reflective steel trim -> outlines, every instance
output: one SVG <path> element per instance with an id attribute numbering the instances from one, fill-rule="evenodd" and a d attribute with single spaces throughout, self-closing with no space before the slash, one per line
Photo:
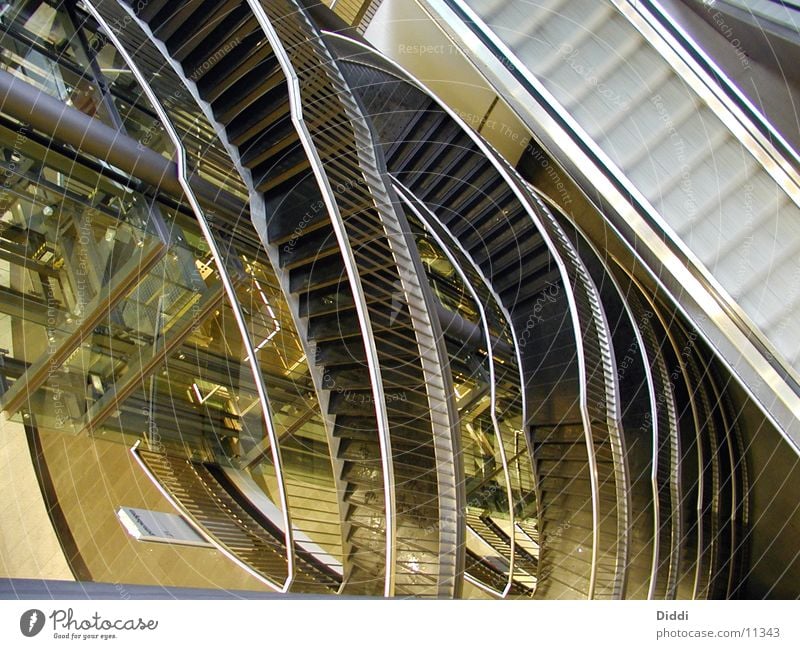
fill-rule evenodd
<path id="1" fill-rule="evenodd" d="M 380 367 L 373 333 L 355 261 L 334 194 L 303 116 L 302 99 L 297 75 L 285 49 L 259 0 L 246 0 L 272 48 L 287 79 L 291 118 L 310 163 L 337 238 L 353 296 L 366 353 L 376 411 L 384 486 L 384 502 L 386 521 L 386 547 L 384 596 L 391 597 L 394 593 L 396 545 L 395 489 L 389 426 Z"/>
<path id="2" fill-rule="evenodd" d="M 177 511 L 181 513 L 183 517 L 200 536 L 249 575 L 273 589 L 280 592 L 284 592 L 282 587 L 253 569 L 225 547 L 207 534 L 205 530 L 195 521 L 193 516 L 183 507 L 161 483 L 141 458 L 138 453 L 139 441 L 129 450 L 135 461 L 159 492 L 173 507 Z M 90 6 L 89 2 L 85 2 L 88 10 Z"/>
<path id="3" fill-rule="evenodd" d="M 496 435 L 505 477 L 506 490 L 509 506 L 509 519 L 513 529 L 515 522 L 513 494 L 509 465 L 505 450 L 505 445 L 502 440 L 503 436 L 497 416 L 495 370 L 494 356 L 492 350 L 492 337 L 489 328 L 485 310 L 481 300 L 458 262 L 448 248 L 448 244 L 443 241 L 431 225 L 430 220 L 436 221 L 442 228 L 441 223 L 432 211 L 419 201 L 415 199 L 414 194 L 401 182 L 393 176 L 394 186 L 398 195 L 419 219 L 424 224 L 427 231 L 435 240 L 453 266 L 472 297 L 479 312 L 489 361 L 490 393 L 490 410 L 493 427 Z M 513 584 L 513 580 L 515 556 L 515 536 L 512 532 L 510 536 L 511 558 L 509 562 L 508 581 L 502 593 L 498 593 L 503 599 L 507 596 Z M 453 244 L 466 254 L 455 240 Z M 484 279 L 487 288 L 492 289 Z M 423 210 L 427 215 L 423 215 Z"/>
<path id="4" fill-rule="evenodd" d="M 800 157 L 780 134 L 758 111 L 755 107 L 705 52 L 681 27 L 656 0 L 648 2 L 658 14 L 651 12 L 645 4 L 630 0 L 611 0 L 618 10 L 636 28 L 692 89 L 696 92 L 723 123 L 764 167 L 780 187 L 800 206 L 800 176 L 795 168 L 784 156 L 754 125 L 753 120 L 758 120 L 794 159 L 795 164 L 800 164 Z M 660 20 L 667 23 L 694 49 L 690 52 L 661 27 Z M 713 69 L 716 76 L 725 84 L 724 89 L 700 67 L 694 57 L 702 59 L 704 63 Z M 734 95 L 749 109 L 750 115 L 729 101 L 729 93 Z"/>
<path id="5" fill-rule="evenodd" d="M 620 285 L 603 256 L 591 240 L 582 234 L 585 243 L 593 252 L 605 271 L 607 277 L 618 295 L 630 322 L 642 357 L 648 391 L 648 398 L 653 428 L 653 443 L 652 464 L 650 477 L 653 496 L 654 527 L 653 536 L 653 553 L 651 567 L 650 585 L 648 591 L 648 599 L 654 599 L 654 590 L 656 584 L 660 551 L 660 504 L 658 498 L 658 484 L 657 480 L 658 462 L 659 434 L 657 409 L 657 401 L 652 369 L 646 353 L 647 346 L 645 342 L 635 316 L 628 301 L 625 296 Z M 566 213 L 551 198 L 529 185 L 530 190 L 534 193 L 553 210 L 559 211 L 566 217 Z M 581 232 L 576 224 L 576 231 Z"/>
<path id="6" fill-rule="evenodd" d="M 557 249 L 532 206 L 528 195 L 504 167 L 498 153 L 492 148 L 463 121 L 460 117 L 423 83 L 403 70 L 401 66 L 373 48 L 343 35 L 330 32 L 324 32 L 327 36 L 344 40 L 365 48 L 393 68 L 400 70 L 401 74 L 407 78 L 438 103 L 441 109 L 449 115 L 473 141 L 479 149 L 493 165 L 499 174 L 508 184 L 536 227 L 552 255 L 564 283 L 569 284 L 568 275 L 564 262 L 557 253 Z M 575 336 L 581 381 L 581 412 L 585 430 L 587 447 L 591 449 L 589 455 L 590 482 L 592 490 L 593 524 L 593 556 L 588 599 L 593 598 L 597 567 L 597 550 L 599 546 L 599 484 L 597 468 L 592 441 L 589 437 L 591 433 L 590 417 L 587 406 L 585 358 L 581 342 L 582 336 L 574 297 L 570 291 L 566 291 Z"/>
<path id="7" fill-rule="evenodd" d="M 682 349 L 678 344 L 663 314 L 654 300 L 637 280 L 632 277 L 640 292 L 647 300 L 659 320 L 673 350 L 684 381 L 686 386 L 696 438 L 698 471 L 696 508 L 697 516 L 697 546 L 695 574 L 692 598 L 697 599 L 699 582 L 702 564 L 701 559 L 703 552 L 703 533 L 702 516 L 704 497 L 704 489 L 703 478 L 705 461 L 702 448 L 701 427 L 695 397 L 695 388 L 689 378 L 689 373 L 685 363 Z M 679 456 L 678 472 L 684 459 Z"/>
<path id="8" fill-rule="evenodd" d="M 777 359 L 769 344 L 736 304 L 674 237 L 664 241 L 650 224 L 648 219 L 660 228 L 664 225 L 658 215 L 638 191 L 628 185 L 624 190 L 646 210 L 641 214 L 588 155 L 557 122 L 544 106 L 520 95 L 519 83 L 509 68 L 503 67 L 491 52 L 447 5 L 448 0 L 424 0 L 423 7 L 458 49 L 475 48 L 464 53 L 490 85 L 504 87 L 510 107 L 531 130 L 531 119 L 542 129 L 548 145 L 558 147 L 567 158 L 566 172 L 590 182 L 620 219 L 607 222 L 620 240 L 643 265 L 656 283 L 674 298 L 677 308 L 691 321 L 696 323 L 704 338 L 715 349 L 762 411 L 794 448 L 800 453 L 800 392 L 795 371 Z M 517 71 L 552 107 L 559 105 L 509 50 L 486 28 L 485 35 L 503 55 L 508 66 L 519 66 Z M 575 134 L 586 136 L 562 107 L 559 114 Z M 593 147 L 592 151 L 603 164 L 611 162 Z M 653 261 L 671 276 L 665 277 Z M 625 235 L 622 229 L 631 231 L 632 238 Z M 643 249 L 633 244 L 638 240 Z"/>
<path id="9" fill-rule="evenodd" d="M 87 0 L 83 5 L 98 23 L 125 61 L 156 112 L 176 151 L 179 182 L 195 216 L 214 260 L 236 321 L 239 332 L 248 355 L 248 361 L 260 401 L 266 430 L 270 440 L 273 460 L 282 510 L 287 557 L 288 573 L 286 581 L 278 590 L 286 593 L 294 580 L 295 564 L 293 534 L 284 480 L 282 460 L 277 436 L 271 414 L 271 408 L 256 352 L 250 338 L 242 309 L 235 292 L 235 288 L 225 266 L 224 258 L 217 244 L 203 210 L 188 180 L 186 152 L 167 112 L 117 35 L 110 27 L 91 1 Z"/>

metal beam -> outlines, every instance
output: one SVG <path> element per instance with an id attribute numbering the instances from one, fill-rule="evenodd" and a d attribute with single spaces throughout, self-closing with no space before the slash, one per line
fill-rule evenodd
<path id="1" fill-rule="evenodd" d="M 435 301 L 436 312 L 445 335 L 452 335 L 470 346 L 482 349 L 486 347 L 484 333 L 479 325 L 471 322 L 459 314 L 452 311 L 439 301 Z M 491 346 L 494 353 L 510 358 L 514 353 L 511 345 L 495 336 L 491 336 Z"/>
<path id="2" fill-rule="evenodd" d="M 42 355 L 40 359 L 29 368 L 23 380 L 19 380 L 5 393 L 0 401 L 0 409 L 7 411 L 10 415 L 18 411 L 27 401 L 30 395 L 38 389 L 48 379 L 54 368 L 59 368 L 86 337 L 90 336 L 95 328 L 107 319 L 110 312 L 127 294 L 163 257 L 167 249 L 163 243 L 159 242 L 143 250 L 141 255 L 133 257 L 116 273 L 111 281 L 103 285 L 101 291 L 87 307 L 86 311 L 88 315 L 80 321 L 73 331 L 68 334 L 59 342 L 58 347 L 53 353 Z M 23 296 L 19 311 L 16 315 L 30 321 L 32 315 L 36 314 L 35 322 L 44 326 L 51 326 L 53 315 L 47 313 L 47 304 L 28 296 Z M 7 304 L 14 304 L 11 300 L 3 301 Z M 34 303 L 40 308 L 34 310 Z"/>
<path id="3" fill-rule="evenodd" d="M 0 111 L 31 127 L 75 148 L 107 162 L 134 177 L 181 200 L 184 194 L 179 181 L 177 164 L 148 148 L 138 141 L 68 105 L 4 70 L 0 70 Z M 246 210 L 247 204 L 194 174 L 190 180 L 191 186 L 203 207 L 242 215 Z"/>
<path id="4" fill-rule="evenodd" d="M 215 290 L 209 289 L 180 324 L 171 331 L 150 357 L 139 357 L 129 369 L 124 379 L 105 394 L 87 413 L 80 434 L 99 429 L 112 413 L 116 411 L 124 401 L 140 387 L 145 379 L 152 375 L 153 371 L 195 331 L 196 326 L 223 303 L 223 291 L 221 285 Z"/>

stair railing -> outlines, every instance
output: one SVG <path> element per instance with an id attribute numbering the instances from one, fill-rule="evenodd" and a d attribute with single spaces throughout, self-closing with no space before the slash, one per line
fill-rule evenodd
<path id="1" fill-rule="evenodd" d="M 234 316 L 247 356 L 250 369 L 261 405 L 265 429 L 271 442 L 271 451 L 277 480 L 279 497 L 283 519 L 288 572 L 285 582 L 275 589 L 287 593 L 294 579 L 295 560 L 291 521 L 283 473 L 283 466 L 278 439 L 272 419 L 270 403 L 256 353 L 234 285 L 226 267 L 224 256 L 218 245 L 205 214 L 189 182 L 189 173 L 185 148 L 165 108 L 134 60 L 114 31 L 91 2 L 87 0 L 84 4 L 86 9 L 98 23 L 123 58 L 157 114 L 175 149 L 179 182 L 194 214 L 213 259 Z"/>

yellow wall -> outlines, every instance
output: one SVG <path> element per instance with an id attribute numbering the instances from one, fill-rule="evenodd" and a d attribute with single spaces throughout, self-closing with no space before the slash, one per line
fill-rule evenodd
<path id="1" fill-rule="evenodd" d="M 384 0 L 364 34 L 365 38 L 375 47 L 425 84 L 469 124 L 483 135 L 511 164 L 516 164 L 529 139 L 528 132 L 502 101 L 495 101 L 497 97 L 474 67 L 450 41 L 434 21 L 416 3 L 409 0 Z"/>
<path id="2" fill-rule="evenodd" d="M 8 421 L 4 413 L 0 413 L 0 576 L 10 578 L 49 578 L 61 580 L 72 580 L 72 575 L 53 528 L 41 494 L 22 425 Z"/>

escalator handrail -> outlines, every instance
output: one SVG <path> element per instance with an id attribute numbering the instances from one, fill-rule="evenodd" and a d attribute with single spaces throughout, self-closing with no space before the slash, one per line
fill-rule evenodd
<path id="1" fill-rule="evenodd" d="M 800 3 L 793 0 L 768 0 L 774 4 L 777 4 L 787 8 L 795 10 L 800 11 Z"/>
<path id="2" fill-rule="evenodd" d="M 659 236 L 660 240 L 677 256 L 698 284 L 713 297 L 718 304 L 737 326 L 740 331 L 762 355 L 793 391 L 796 397 L 800 397 L 800 378 L 795 370 L 782 361 L 781 357 L 751 319 L 705 267 L 643 194 L 632 183 L 618 166 L 596 145 L 588 134 L 560 103 L 528 69 L 525 65 L 497 36 L 493 30 L 462 0 L 426 0 L 426 2 L 441 2 L 461 17 L 467 27 L 496 57 L 505 68 L 548 113 L 561 129 L 565 131 L 614 188 Z"/>
<path id="3" fill-rule="evenodd" d="M 768 3 L 785 9 L 788 20 L 784 20 L 771 14 L 763 8 L 751 6 L 750 0 L 703 0 L 703 4 L 710 8 L 719 6 L 729 11 L 733 9 L 749 15 L 755 25 L 763 30 L 763 23 L 767 23 L 767 26 L 776 26 L 782 28 L 791 30 L 793 26 L 797 30 L 798 23 L 792 22 L 791 17 L 793 12 L 800 12 L 800 3 L 795 0 L 764 0 Z"/>
<path id="4" fill-rule="evenodd" d="M 723 101 L 724 107 L 722 111 L 709 104 L 715 113 L 757 160 L 761 161 L 762 157 L 753 143 L 749 143 L 729 126 L 731 118 L 745 128 L 754 139 L 756 144 L 779 166 L 796 187 L 800 189 L 800 174 L 797 170 L 800 165 L 800 155 L 704 50 L 657 0 L 612 0 L 620 9 L 620 13 L 630 20 L 629 15 L 623 8 L 627 6 L 640 15 L 647 23 L 658 31 L 660 38 L 647 40 L 661 56 L 670 62 L 676 55 L 689 66 L 699 82 L 710 92 Z M 796 192 L 791 198 L 800 206 Z"/>
<path id="5" fill-rule="evenodd" d="M 598 179 L 592 181 L 615 211 L 619 211 L 620 219 L 608 222 L 628 249 L 649 268 L 649 264 L 635 244 L 638 238 L 644 239 L 656 259 L 673 273 L 674 280 L 666 281 L 655 271 L 651 271 L 655 281 L 672 296 L 671 283 L 681 287 L 682 293 L 697 305 L 714 304 L 701 307 L 714 315 L 707 321 L 736 346 L 738 357 L 744 359 L 755 379 L 774 389 L 775 400 L 781 405 L 777 415 L 762 397 L 744 382 L 745 389 L 754 396 L 762 411 L 796 450 L 800 453 L 800 435 L 793 430 L 800 415 L 800 375 L 782 357 L 751 319 L 672 230 L 650 203 L 616 166 L 591 140 L 588 135 L 522 63 L 461 0 L 425 0 L 424 4 L 431 6 L 430 13 L 453 12 L 464 25 L 469 34 L 476 37 L 480 46 L 489 50 L 507 74 L 526 90 L 551 123 L 552 137 L 568 137 L 572 146 L 568 156 L 581 160 L 575 173 Z M 675 303 L 691 319 L 691 310 L 678 298 Z M 640 219 L 642 223 L 632 223 L 624 216 L 629 212 Z M 711 345 L 717 347 L 708 332 L 702 332 Z M 469 37 L 456 27 L 457 38 Z M 341 35 L 329 33 L 331 37 L 347 38 Z M 374 53 L 392 63 L 378 52 Z M 487 68 L 497 67 L 489 62 Z M 467 59 L 476 62 L 465 52 Z M 735 375 L 740 373 L 732 366 Z"/>

